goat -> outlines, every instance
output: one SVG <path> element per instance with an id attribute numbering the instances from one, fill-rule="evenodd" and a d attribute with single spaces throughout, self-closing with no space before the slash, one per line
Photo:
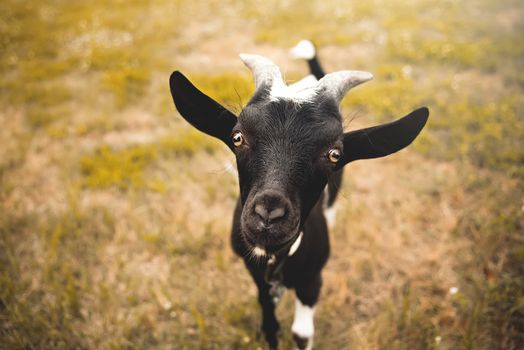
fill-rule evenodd
<path id="1" fill-rule="evenodd" d="M 277 302 L 285 288 L 294 289 L 296 296 L 294 321 L 291 328 L 296 345 L 301 349 L 311 349 L 313 345 L 314 326 L 313 318 L 322 283 L 321 272 L 328 258 L 330 248 L 326 221 L 323 213 L 324 189 L 331 176 L 353 160 L 383 157 L 408 146 L 424 127 L 429 115 L 428 108 L 422 107 L 394 122 L 344 133 L 339 108 L 340 101 L 350 89 L 372 78 L 370 73 L 359 71 L 340 71 L 327 74 L 319 80 L 307 79 L 290 86 L 284 83 L 280 70 L 272 61 L 259 55 L 241 54 L 241 60 L 253 72 L 256 90 L 238 117 L 198 89 L 178 70 L 170 75 L 170 88 L 175 105 L 182 117 L 199 130 L 223 141 L 235 153 L 239 179 L 240 195 L 234 210 L 231 241 L 234 252 L 241 257 L 258 288 L 258 298 L 262 311 L 262 330 L 270 348 L 276 349 L 278 345 L 277 333 L 280 327 L 274 313 Z"/>

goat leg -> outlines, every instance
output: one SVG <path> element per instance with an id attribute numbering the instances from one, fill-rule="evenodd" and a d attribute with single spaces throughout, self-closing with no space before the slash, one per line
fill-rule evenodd
<path id="1" fill-rule="evenodd" d="M 268 344 L 269 344 L 270 349 L 277 349 L 278 343 L 277 335 L 280 327 L 275 315 L 275 305 L 270 294 L 270 290 L 271 286 L 264 279 L 263 273 L 249 269 L 258 288 L 258 300 L 262 310 L 262 331 Z"/>

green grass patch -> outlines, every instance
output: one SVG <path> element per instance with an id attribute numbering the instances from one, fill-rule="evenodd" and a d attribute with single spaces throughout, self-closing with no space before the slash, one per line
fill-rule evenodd
<path id="1" fill-rule="evenodd" d="M 474 97 L 452 98 L 436 102 L 432 111 L 434 116 L 431 121 L 426 146 L 421 150 L 431 155 L 446 159 L 459 159 L 468 160 L 479 166 L 501 170 L 512 176 L 524 177 L 524 140 L 519 135 L 524 135 L 524 124 L 522 120 L 522 106 L 519 95 L 506 95 L 494 100 L 488 101 Z"/>
<path id="2" fill-rule="evenodd" d="M 223 72 L 225 73 L 213 74 L 189 74 L 188 76 L 193 83 L 202 91 L 234 112 L 240 112 L 241 108 L 248 102 L 254 91 L 254 82 L 252 76 L 247 73 L 241 73 Z"/>
<path id="3" fill-rule="evenodd" d="M 453 37 L 437 38 L 433 38 L 422 35 L 418 35 L 416 31 L 408 30 L 410 31 L 397 31 L 390 33 L 388 39 L 385 50 L 386 56 L 394 59 L 417 64 L 442 64 L 469 67 L 481 64 L 487 52 L 493 51 L 490 38 L 481 38 L 474 40 L 465 38 L 457 39 Z"/>
<path id="4" fill-rule="evenodd" d="M 393 300 L 386 306 L 385 311 L 378 319 L 372 332 L 373 336 L 377 344 L 378 348 L 401 349 L 430 349 L 435 347 L 435 337 L 438 331 L 435 326 L 431 321 L 434 311 L 421 306 L 419 297 L 408 282 L 393 297 Z"/>
<path id="5" fill-rule="evenodd" d="M 211 154 L 215 152 L 221 144 L 221 142 L 193 128 L 190 128 L 181 133 L 170 136 L 166 136 L 159 140 L 157 144 L 158 150 L 163 154 L 167 156 L 185 156 L 190 157 L 199 152 L 205 152 Z"/>
<path id="6" fill-rule="evenodd" d="M 343 100 L 342 106 L 350 110 L 361 110 L 381 121 L 390 121 L 405 115 L 415 108 L 425 105 L 430 108 L 430 118 L 427 126 L 415 143 L 416 148 L 423 153 L 441 159 L 470 161 L 479 166 L 501 170 L 513 176 L 524 176 L 524 141 L 521 136 L 524 132 L 524 124 L 522 120 L 524 107 L 518 92 L 509 89 L 505 95 L 485 97 L 481 92 L 475 90 L 470 82 L 464 82 L 461 87 L 453 86 L 452 77 L 422 88 L 420 81 L 414 80 L 413 66 L 398 64 L 380 65 L 376 70 L 374 81 L 360 88 Z"/>
<path id="7" fill-rule="evenodd" d="M 514 186 L 506 188 L 504 197 L 498 196 L 502 183 L 485 174 L 469 175 L 463 182 L 469 191 L 476 194 L 477 198 L 465 211 L 454 232 L 457 237 L 468 237 L 474 243 L 471 248 L 473 252 L 469 259 L 465 257 L 458 257 L 461 274 L 461 289 L 464 294 L 461 303 L 457 304 L 462 328 L 460 334 L 465 347 L 474 348 L 491 348 L 500 347 L 510 349 L 517 348 L 522 339 L 522 326 L 524 319 L 523 297 L 524 293 L 523 262 L 524 240 L 521 234 L 524 224 L 524 216 L 519 204 L 523 195 L 522 189 Z"/>
<path id="8" fill-rule="evenodd" d="M 145 185 L 145 178 L 144 174 L 145 168 L 153 162 L 158 156 L 157 150 L 152 145 L 137 145 L 118 151 L 114 150 L 107 146 L 102 146 L 97 149 L 94 154 L 83 156 L 80 161 L 83 178 L 83 185 L 90 188 L 101 188 L 115 186 L 121 189 L 126 189 L 132 186 L 140 187 Z"/>
<path id="9" fill-rule="evenodd" d="M 420 94 L 414 93 L 415 87 L 415 83 L 405 70 L 411 67 L 400 65 L 392 64 L 389 64 L 378 67 L 373 81 L 356 90 L 342 101 L 342 106 L 366 111 L 374 117 L 380 120 L 387 120 L 391 118 L 397 118 L 402 116 L 409 112 L 415 106 L 420 105 L 422 99 Z"/>
<path id="10" fill-rule="evenodd" d="M 2 345 L 8 348 L 47 348 L 66 349 L 71 347 L 78 348 L 87 348 L 86 339 L 76 327 L 77 323 L 83 321 L 82 308 L 91 292 L 89 271 L 97 261 L 94 251 L 95 247 L 100 247 L 111 238 L 113 230 L 113 217 L 105 208 L 89 208 L 82 211 L 78 206 L 77 198 L 73 190 L 67 199 L 69 207 L 65 212 L 43 216 L 36 215 L 17 218 L 15 214 L 2 210 L 0 217 L 0 248 L 3 252 L 0 256 L 0 321 Z M 38 256 L 32 255 L 30 246 L 38 241 Z M 17 243 L 22 238 L 26 245 L 21 250 Z"/>
<path id="11" fill-rule="evenodd" d="M 125 67 L 121 69 L 104 73 L 102 77 L 103 87 L 114 94 L 117 107 L 121 108 L 138 103 L 146 92 L 150 84 L 151 75 L 147 70 L 133 67 Z"/>
<path id="12" fill-rule="evenodd" d="M 80 159 L 83 186 L 90 188 L 104 188 L 115 186 L 122 190 L 132 188 L 148 188 L 161 194 L 167 190 L 165 183 L 158 179 L 148 179 L 146 175 L 147 170 L 151 168 L 160 157 L 191 157 L 200 152 L 214 153 L 220 145 L 218 141 L 194 129 L 188 130 L 172 136 L 166 136 L 155 142 L 147 144 L 129 146 L 120 150 L 116 150 L 106 145 L 99 146 L 93 154 L 85 155 Z"/>
<path id="13" fill-rule="evenodd" d="M 357 2 L 343 6 L 338 6 L 334 3 L 301 2 L 295 0 L 286 3 L 276 2 L 269 2 L 264 5 L 254 8 L 248 6 L 245 10 L 246 16 L 256 18 L 258 23 L 255 34 L 255 40 L 260 43 L 268 43 L 289 46 L 304 38 L 312 39 L 317 45 L 348 45 L 366 41 L 372 33 L 366 28 L 358 28 L 353 24 L 373 13 L 373 5 Z"/>

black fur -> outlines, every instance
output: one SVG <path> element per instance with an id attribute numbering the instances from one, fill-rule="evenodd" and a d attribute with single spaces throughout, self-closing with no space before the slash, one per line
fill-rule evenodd
<path id="1" fill-rule="evenodd" d="M 259 302 L 262 308 L 262 328 L 269 346 L 276 349 L 279 326 L 274 313 L 275 306 L 270 295 L 270 286 L 266 280 L 267 257 L 253 257 L 253 247 L 263 248 L 268 254 L 283 258 L 282 281 L 287 288 L 294 289 L 301 303 L 312 307 L 317 302 L 322 282 L 321 271 L 328 258 L 330 248 L 327 225 L 323 213 L 324 189 L 329 180 L 348 162 L 359 159 L 380 157 L 395 152 L 411 143 L 424 125 L 428 116 L 427 108 L 422 108 L 393 123 L 344 134 L 338 106 L 334 100 L 318 95 L 312 101 L 299 103 L 289 100 L 270 100 L 266 88 L 259 89 L 237 119 L 233 114 L 199 91 L 178 71 L 171 75 L 170 84 L 174 102 L 181 115 L 198 129 L 224 141 L 235 152 L 239 176 L 240 196 L 234 213 L 231 241 L 235 253 L 242 257 L 259 290 Z M 335 165 L 328 160 L 328 151 L 335 146 L 343 152 L 342 159 Z M 296 253 L 286 258 L 289 248 L 300 232 L 304 232 L 302 241 Z M 231 140 L 231 135 L 241 131 L 245 143 L 235 147 Z M 269 218 L 269 212 L 278 211 L 279 215 Z M 297 339 L 297 344 L 303 347 L 304 339 Z"/>
<path id="2" fill-rule="evenodd" d="M 343 174 L 343 169 L 340 169 L 332 174 L 328 182 L 327 191 L 328 195 L 325 201 L 326 207 L 330 207 L 334 205 L 336 199 L 342 184 Z M 318 80 L 324 77 L 326 73 L 323 69 L 317 54 L 317 47 L 313 44 L 315 51 L 315 55 L 310 59 L 306 60 L 311 74 Z"/>
<path id="3" fill-rule="evenodd" d="M 188 115 L 192 118 L 186 118 L 194 127 L 203 132 L 219 139 L 226 143 L 230 149 L 234 148 L 230 135 L 231 129 L 237 120 L 236 116 L 218 103 L 198 90 L 182 73 L 175 71 L 170 77 L 170 89 L 176 107 L 182 116 Z"/>
<path id="4" fill-rule="evenodd" d="M 319 60 L 317 54 L 316 55 L 317 49 L 316 47 L 313 43 L 313 45 L 315 52 L 313 58 L 307 60 L 310 72 L 319 80 L 325 75 L 325 72 L 321 65 Z"/>

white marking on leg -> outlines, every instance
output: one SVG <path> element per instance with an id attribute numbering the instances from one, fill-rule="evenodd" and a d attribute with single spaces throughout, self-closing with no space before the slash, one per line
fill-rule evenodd
<path id="1" fill-rule="evenodd" d="M 292 326 L 292 333 L 302 338 L 309 338 L 307 349 L 311 349 L 313 344 L 314 325 L 313 321 L 315 308 L 307 306 L 302 304 L 298 298 L 296 298 L 295 305 L 295 313 L 294 320 Z"/>

